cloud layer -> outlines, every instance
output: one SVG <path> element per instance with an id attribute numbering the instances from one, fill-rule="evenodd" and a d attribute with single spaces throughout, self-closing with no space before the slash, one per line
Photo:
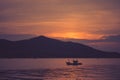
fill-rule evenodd
<path id="1" fill-rule="evenodd" d="M 44 35 L 45 34 L 49 32 L 49 29 L 52 29 L 52 32 L 58 32 L 58 33 L 62 31 L 63 32 L 69 31 L 74 32 L 83 32 L 99 34 L 119 34 L 120 32 L 119 33 L 120 27 L 119 29 L 120 23 L 120 19 L 119 21 L 120 13 L 120 4 L 119 6 L 120 1 L 118 0 L 75 0 L 49 0 L 45 1 L 41 0 L 34 0 L 36 1 L 30 0 L 0 0 L 0 32 L 7 33 L 11 33 L 11 30 L 13 31 L 12 33 L 20 33 L 21 35 L 21 28 L 23 29 L 22 33 L 27 34 L 43 34 L 41 33 L 42 31 Z M 24 32 L 26 31 L 26 27 L 32 29 L 28 29 L 28 32 Z M 2 27 L 6 27 L 4 31 L 2 29 L 4 28 Z M 43 27 L 47 27 L 46 28 L 44 31 Z M 9 28 L 10 26 L 10 30 L 6 30 Z M 35 30 L 39 30 L 39 32 L 38 32 Z M 36 31 L 36 33 L 32 33 L 35 32 Z"/>

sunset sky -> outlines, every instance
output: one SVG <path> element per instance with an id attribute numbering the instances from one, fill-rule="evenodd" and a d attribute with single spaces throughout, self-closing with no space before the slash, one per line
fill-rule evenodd
<path id="1" fill-rule="evenodd" d="M 11 40 L 24 39 L 24 38 L 36 36 L 43 35 L 56 38 L 56 37 L 60 38 L 64 38 L 69 40 L 76 41 L 82 43 L 84 43 L 99 49 L 109 51 L 116 51 L 120 52 L 119 47 L 120 49 L 120 0 L 0 0 L 0 38 L 11 39 Z"/>

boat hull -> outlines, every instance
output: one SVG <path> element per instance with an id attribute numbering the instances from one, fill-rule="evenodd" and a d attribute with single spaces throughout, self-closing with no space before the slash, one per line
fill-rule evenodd
<path id="1" fill-rule="evenodd" d="M 67 65 L 74 65 L 72 66 L 82 65 L 82 63 L 76 63 L 66 62 Z"/>

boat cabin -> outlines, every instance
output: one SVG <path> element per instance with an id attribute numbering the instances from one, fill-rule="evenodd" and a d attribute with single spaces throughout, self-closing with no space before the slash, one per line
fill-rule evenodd
<path id="1" fill-rule="evenodd" d="M 65 63 L 68 65 L 74 65 L 72 66 L 82 65 L 82 63 L 81 63 L 77 60 L 73 60 L 72 62 L 68 61 Z"/>

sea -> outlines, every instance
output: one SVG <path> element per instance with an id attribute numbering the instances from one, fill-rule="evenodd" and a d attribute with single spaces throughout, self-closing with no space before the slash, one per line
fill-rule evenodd
<path id="1" fill-rule="evenodd" d="M 82 64 L 83 65 L 75 66 L 70 66 L 66 65 L 67 58 L 17 58 L 13 59 L 0 59 L 0 80 L 120 80 L 120 59 L 118 58 L 86 58 L 82 58 L 78 59 Z M 73 59 L 71 58 L 70 60 L 72 61 Z"/>

